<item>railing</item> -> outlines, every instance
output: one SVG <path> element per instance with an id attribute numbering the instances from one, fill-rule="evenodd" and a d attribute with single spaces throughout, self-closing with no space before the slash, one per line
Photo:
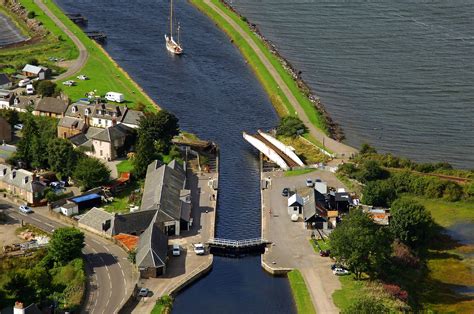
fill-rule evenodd
<path id="1" fill-rule="evenodd" d="M 208 245 L 215 246 L 222 246 L 226 247 L 239 248 L 257 246 L 269 243 L 268 241 L 261 238 L 256 238 L 240 240 L 234 240 L 218 238 L 211 238 L 207 243 Z"/>

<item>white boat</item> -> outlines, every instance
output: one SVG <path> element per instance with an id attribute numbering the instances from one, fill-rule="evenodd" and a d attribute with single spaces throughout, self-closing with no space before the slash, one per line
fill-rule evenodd
<path id="1" fill-rule="evenodd" d="M 168 51 L 169 51 L 174 54 L 179 55 L 183 53 L 183 49 L 180 43 L 179 37 L 180 29 L 179 23 L 177 29 L 178 41 L 176 42 L 173 37 L 173 0 L 171 0 L 170 3 L 170 30 L 169 34 L 165 34 L 166 47 Z"/>

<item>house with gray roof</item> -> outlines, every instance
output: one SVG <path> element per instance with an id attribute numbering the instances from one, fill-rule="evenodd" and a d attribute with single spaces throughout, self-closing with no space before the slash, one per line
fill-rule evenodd
<path id="1" fill-rule="evenodd" d="M 112 126 L 121 123 L 128 109 L 126 106 L 108 103 L 98 103 L 94 105 L 94 109 L 92 115 L 91 126 L 103 128 L 111 127 Z"/>
<path id="2" fill-rule="evenodd" d="M 29 109 L 34 110 L 35 106 L 36 106 L 40 99 L 36 96 L 16 96 L 13 102 L 13 105 L 8 109 L 12 109 L 19 112 L 27 112 Z"/>
<path id="3" fill-rule="evenodd" d="M 39 116 L 45 116 L 59 118 L 63 117 L 68 107 L 68 101 L 53 97 L 42 97 L 36 105 L 33 114 Z"/>
<path id="4" fill-rule="evenodd" d="M 136 131 L 133 129 L 123 124 L 118 124 L 107 128 L 96 134 L 91 137 L 92 150 L 86 153 L 94 157 L 108 161 L 113 160 L 120 156 L 124 156 L 130 149 L 135 141 L 136 135 Z"/>
<path id="5" fill-rule="evenodd" d="M 59 138 L 69 138 L 78 134 L 86 132 L 88 127 L 91 122 L 91 117 L 94 109 L 94 105 L 86 101 L 81 100 L 68 106 L 63 117 L 59 121 L 57 130 Z"/>
<path id="6" fill-rule="evenodd" d="M 46 187 L 33 173 L 22 169 L 13 169 L 10 165 L 0 164 L 0 189 L 4 189 L 9 193 L 18 198 L 22 199 L 28 203 L 36 205 L 40 202 L 43 197 L 43 193 Z"/>
<path id="7" fill-rule="evenodd" d="M 166 263 L 168 259 L 168 238 L 159 227 L 156 223 L 158 212 L 155 212 L 154 218 L 145 231 L 140 236 L 140 237 L 136 252 L 136 264 L 140 273 L 141 278 L 155 278 L 166 273 Z"/>
<path id="8" fill-rule="evenodd" d="M 38 77 L 41 80 L 48 79 L 51 75 L 51 70 L 46 67 L 42 66 L 38 66 L 27 64 L 26 64 L 22 70 L 23 75 L 30 78 Z"/>
<path id="9" fill-rule="evenodd" d="M 129 127 L 134 128 L 138 128 L 140 119 L 144 116 L 144 113 L 140 111 L 128 109 L 125 114 L 123 120 L 122 119 L 121 123 Z"/>
<path id="10" fill-rule="evenodd" d="M 12 87 L 13 85 L 12 81 L 10 79 L 7 74 L 4 73 L 0 73 L 0 89 L 8 89 Z"/>
<path id="11" fill-rule="evenodd" d="M 188 230 L 190 225 L 191 215 L 191 199 L 189 190 L 186 189 L 186 171 L 175 159 L 167 165 L 162 165 L 157 159 L 148 166 L 140 210 L 154 210 L 158 212 L 157 216 L 157 220 L 163 227 L 164 232 L 169 235 L 179 235 L 182 230 Z"/>

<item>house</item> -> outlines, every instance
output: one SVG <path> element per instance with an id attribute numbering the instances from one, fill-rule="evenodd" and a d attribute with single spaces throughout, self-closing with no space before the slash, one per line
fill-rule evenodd
<path id="1" fill-rule="evenodd" d="M 0 109 L 10 109 L 10 108 L 14 103 L 15 98 L 15 94 L 13 92 L 6 90 L 0 89 Z"/>
<path id="2" fill-rule="evenodd" d="M 30 305 L 25 307 L 23 303 L 21 302 L 16 301 L 15 304 L 15 306 L 13 308 L 13 314 L 42 314 L 42 312 L 35 303 L 30 304 Z"/>
<path id="3" fill-rule="evenodd" d="M 338 192 L 334 193 L 334 209 L 339 211 L 340 212 L 348 212 L 349 210 L 349 206 L 351 205 L 352 201 L 350 196 L 348 192 Z"/>
<path id="4" fill-rule="evenodd" d="M 45 116 L 59 118 L 63 117 L 68 107 L 68 101 L 57 98 L 51 97 L 45 97 L 41 98 L 35 107 L 33 114 L 39 116 Z"/>
<path id="5" fill-rule="evenodd" d="M 156 160 L 148 166 L 146 176 L 140 211 L 154 210 L 158 212 L 157 220 L 163 228 L 164 232 L 168 235 L 180 235 L 181 230 L 188 230 L 190 226 L 191 216 L 191 204 L 190 195 L 186 188 L 186 170 L 175 160 L 171 161 L 168 165 L 163 165 Z"/>
<path id="6" fill-rule="evenodd" d="M 148 227 L 140 236 L 140 237 L 136 253 L 136 264 L 140 273 L 140 278 L 155 278 L 166 273 L 166 263 L 168 259 L 168 237 L 162 232 L 154 221 L 152 221 Z M 158 215 L 157 211 L 153 220 L 156 220 Z"/>
<path id="7" fill-rule="evenodd" d="M 6 74 L 2 73 L 0 73 L 0 89 L 8 89 L 12 87 L 13 85 L 12 81 L 9 78 Z"/>
<path id="8" fill-rule="evenodd" d="M 90 127 L 83 133 L 80 133 L 71 137 L 69 137 L 70 142 L 72 143 L 75 148 L 80 147 L 86 151 L 86 154 L 91 155 L 92 153 L 93 148 L 92 141 L 92 137 L 103 131 L 104 130 L 100 128 Z"/>
<path id="9" fill-rule="evenodd" d="M 40 99 L 36 96 L 16 96 L 13 102 L 13 105 L 8 108 L 19 112 L 26 112 L 30 110 L 33 111 Z"/>
<path id="10" fill-rule="evenodd" d="M 41 80 L 48 79 L 51 75 L 51 70 L 45 67 L 41 66 L 36 66 L 28 64 L 26 64 L 24 68 L 22 70 L 23 75 L 30 78 L 34 78 L 38 77 Z"/>
<path id="11" fill-rule="evenodd" d="M 46 187 L 46 185 L 39 181 L 37 177 L 32 173 L 23 169 L 14 169 L 10 166 L 5 164 L 0 164 L 0 189 L 3 189 L 15 196 L 26 201 L 27 203 L 35 205 L 40 203 L 40 202 L 43 197 L 43 193 Z"/>
<path id="12" fill-rule="evenodd" d="M 104 103 L 99 103 L 94 106 L 94 110 L 92 116 L 91 126 L 105 128 L 115 125 L 121 122 L 128 109 L 127 107 L 114 104 Z"/>
<path id="13" fill-rule="evenodd" d="M 59 209 L 63 215 L 68 216 L 70 216 L 75 215 L 79 213 L 79 208 L 77 204 L 72 202 L 69 202 L 59 207 Z"/>
<path id="14" fill-rule="evenodd" d="M 0 117 L 0 143 L 7 143 L 11 141 L 12 139 L 12 129 L 10 124 L 2 117 Z"/>
<path id="15" fill-rule="evenodd" d="M 124 156 L 129 150 L 134 142 L 136 135 L 135 130 L 122 124 L 118 124 L 107 128 L 96 134 L 91 137 L 92 149 L 88 154 L 91 156 L 108 161 L 113 160 L 120 156 Z"/>
<path id="16" fill-rule="evenodd" d="M 79 101 L 68 106 L 63 118 L 61 118 L 58 124 L 58 137 L 63 138 L 68 138 L 76 135 L 81 133 L 85 133 L 91 121 L 91 116 L 95 107 L 86 101 Z"/>
<path id="17" fill-rule="evenodd" d="M 290 217 L 295 214 L 297 215 L 301 215 L 302 213 L 304 203 L 303 199 L 299 194 L 295 193 L 289 197 L 287 201 L 288 205 L 288 213 L 290 216 Z"/>
<path id="18" fill-rule="evenodd" d="M 124 117 L 121 122 L 123 124 L 129 127 L 134 128 L 138 128 L 140 119 L 144 116 L 144 113 L 140 111 L 128 109 L 125 113 Z"/>

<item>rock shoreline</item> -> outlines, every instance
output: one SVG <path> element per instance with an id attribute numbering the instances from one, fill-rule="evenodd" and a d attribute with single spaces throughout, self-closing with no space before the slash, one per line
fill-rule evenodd
<path id="1" fill-rule="evenodd" d="M 296 70 L 294 66 L 279 53 L 275 45 L 262 34 L 257 25 L 248 21 L 248 19 L 241 14 L 225 0 L 220 0 L 221 3 L 241 18 L 241 20 L 245 22 L 251 30 L 264 44 L 270 52 L 278 58 L 283 67 L 292 77 L 301 91 L 310 101 L 318 112 L 320 112 L 324 119 L 331 137 L 336 140 L 341 141 L 345 138 L 343 130 L 332 118 L 329 114 L 319 98 L 302 78 L 302 71 Z"/>

